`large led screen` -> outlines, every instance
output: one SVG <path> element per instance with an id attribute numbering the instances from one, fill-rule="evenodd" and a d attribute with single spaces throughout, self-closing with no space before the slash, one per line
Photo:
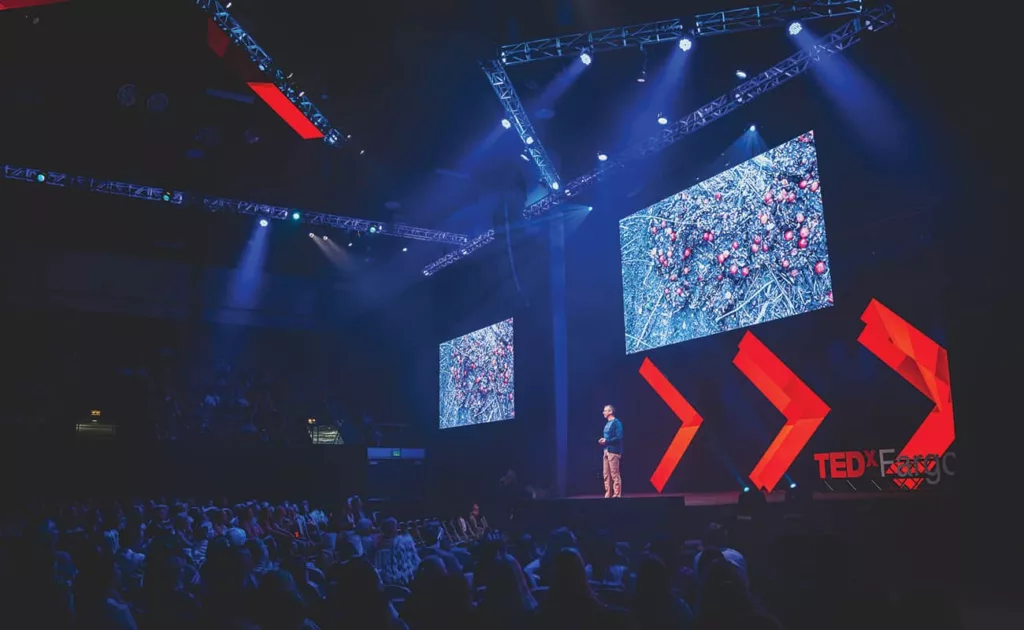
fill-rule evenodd
<path id="1" fill-rule="evenodd" d="M 832 290 L 821 191 L 813 130 L 808 132 L 621 220 L 620 225 L 626 352 L 631 354 L 832 306 Z"/>
<path id="2" fill-rule="evenodd" d="M 439 427 L 443 429 L 508 420 L 515 417 L 513 319 L 509 319 L 440 344 L 440 408 Z"/>

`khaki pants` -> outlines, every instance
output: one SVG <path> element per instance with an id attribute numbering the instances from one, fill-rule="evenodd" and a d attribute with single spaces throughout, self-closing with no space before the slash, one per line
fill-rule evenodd
<path id="1" fill-rule="evenodd" d="M 605 498 L 609 498 L 613 497 L 617 498 L 621 497 L 622 484 L 620 470 L 621 454 L 611 453 L 606 450 L 603 455 L 603 475 L 605 491 Z"/>

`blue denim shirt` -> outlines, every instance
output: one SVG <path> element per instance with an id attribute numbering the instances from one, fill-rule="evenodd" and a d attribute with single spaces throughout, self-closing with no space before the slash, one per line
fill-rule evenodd
<path id="1" fill-rule="evenodd" d="M 605 440 L 605 451 L 615 454 L 622 454 L 623 450 L 623 430 L 621 421 L 616 418 L 613 418 L 606 423 L 603 433 L 603 437 Z"/>

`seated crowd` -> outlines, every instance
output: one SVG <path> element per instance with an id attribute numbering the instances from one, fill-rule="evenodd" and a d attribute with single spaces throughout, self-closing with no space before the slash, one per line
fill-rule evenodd
<path id="1" fill-rule="evenodd" d="M 403 523 L 368 511 L 357 496 L 330 511 L 312 509 L 308 503 L 153 501 L 70 503 L 24 515 L 4 535 L 0 553 L 8 627 L 126 629 L 230 628 L 276 630 L 320 628 L 387 629 L 663 629 L 752 630 L 784 627 L 752 594 L 746 557 L 728 544 L 725 528 L 710 524 L 696 549 L 670 537 L 636 548 L 601 532 L 582 544 L 570 528 L 557 528 L 539 545 L 525 531 L 511 538 L 489 527 L 476 504 L 469 513 L 445 523 L 430 519 Z M 807 584 L 771 604 L 787 614 L 787 628 L 857 628 L 883 610 L 867 591 L 837 599 L 812 603 L 822 584 Z M 822 606 L 836 604 L 829 618 L 817 615 Z"/>

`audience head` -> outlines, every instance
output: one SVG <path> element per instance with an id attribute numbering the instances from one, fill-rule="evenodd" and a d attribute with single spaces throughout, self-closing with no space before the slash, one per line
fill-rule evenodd
<path id="1" fill-rule="evenodd" d="M 396 519 L 392 517 L 389 517 L 384 519 L 381 523 L 380 529 L 381 533 L 384 538 L 395 538 L 398 534 L 398 523 Z"/>
<path id="2" fill-rule="evenodd" d="M 261 627 L 265 630 L 300 630 L 306 617 L 304 601 L 292 576 L 287 572 L 278 570 L 267 573 L 261 580 L 257 592 L 257 614 Z"/>
<path id="3" fill-rule="evenodd" d="M 724 549 L 728 548 L 728 539 L 727 530 L 721 525 L 712 521 L 706 526 L 702 540 L 702 546 L 706 549 Z"/>
<path id="4" fill-rule="evenodd" d="M 488 581 L 486 590 L 483 598 L 482 607 L 500 613 L 506 613 L 510 614 L 516 611 L 531 612 L 537 608 L 537 603 L 532 594 L 521 567 L 518 561 L 510 555 L 504 554 L 494 559 L 488 571 Z"/>
<path id="5" fill-rule="evenodd" d="M 594 599 L 595 596 L 589 584 L 584 561 L 576 548 L 563 548 L 554 554 L 553 577 L 549 580 L 550 588 L 549 599 L 566 601 L 571 600 Z"/>

